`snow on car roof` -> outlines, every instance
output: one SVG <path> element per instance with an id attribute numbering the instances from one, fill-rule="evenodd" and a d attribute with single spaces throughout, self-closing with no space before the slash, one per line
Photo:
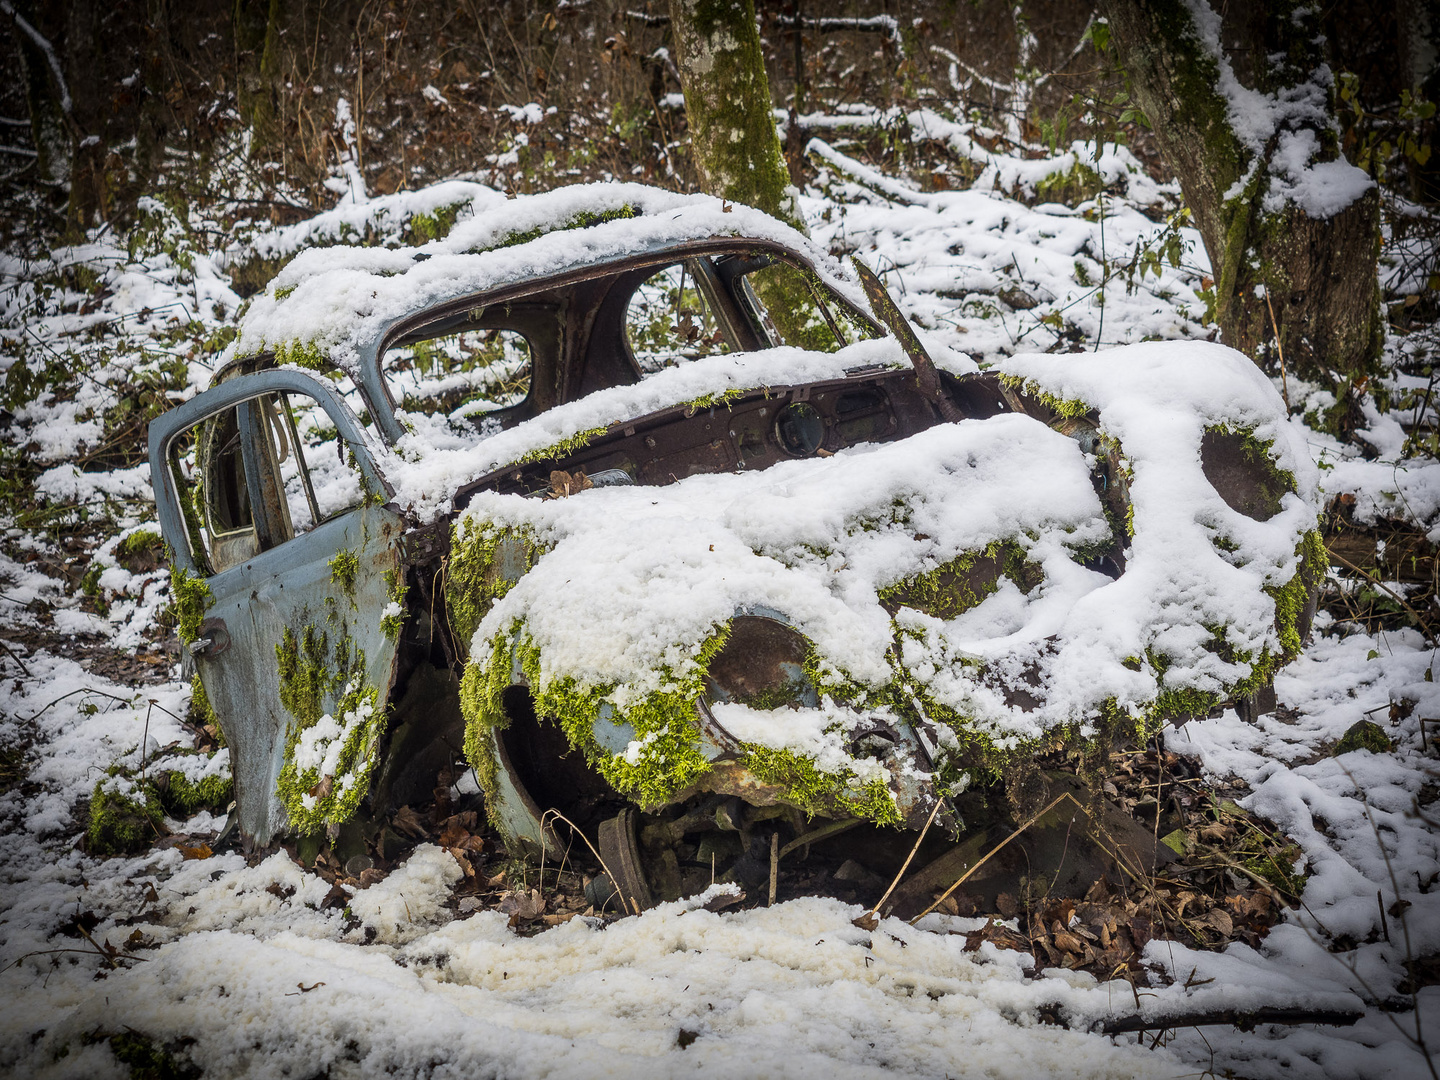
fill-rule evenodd
<path id="1" fill-rule="evenodd" d="M 417 413 L 405 414 L 409 429 L 390 454 L 375 446 L 375 452 L 385 455 L 382 466 L 400 507 L 418 520 L 427 521 L 450 509 L 450 499 L 459 487 L 497 469 L 617 423 L 706 399 L 717 401 L 739 391 L 846 378 L 847 371 L 905 366 L 909 363 L 894 337 L 855 342 L 830 354 L 783 346 L 761 351 L 718 354 L 662 370 L 635 384 L 607 388 L 559 405 L 508 428 L 479 438 L 454 433 L 443 418 Z M 957 375 L 979 370 L 964 353 L 941 347 L 927 338 L 939 366 Z"/>
<path id="2" fill-rule="evenodd" d="M 398 319 L 450 300 L 509 285 L 540 279 L 625 257 L 657 252 L 688 241 L 726 237 L 775 242 L 804 256 L 828 285 L 864 312 L 870 310 L 851 270 L 798 231 L 755 209 L 706 195 L 683 195 L 639 184 L 595 182 L 494 203 L 473 203 L 476 216 L 456 224 L 447 237 L 416 247 L 331 246 L 303 249 L 253 301 L 224 360 L 273 350 L 283 359 L 300 357 L 355 373 L 361 348 Z"/>

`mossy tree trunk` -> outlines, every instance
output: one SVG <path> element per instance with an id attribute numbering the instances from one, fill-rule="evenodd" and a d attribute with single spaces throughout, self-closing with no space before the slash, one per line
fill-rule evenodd
<path id="1" fill-rule="evenodd" d="M 1379 204 L 1377 188 L 1339 155 L 1333 87 L 1315 7 L 1304 0 L 1258 0 L 1252 5 L 1233 5 L 1225 23 L 1201 0 L 1101 0 L 1114 48 L 1164 155 L 1176 173 L 1210 257 L 1215 279 L 1216 307 L 1223 340 L 1275 371 L 1282 356 L 1289 372 L 1332 389 L 1338 405 L 1333 419 L 1345 428 L 1354 420 L 1354 389 L 1376 370 L 1382 339 L 1378 284 Z"/>
<path id="2" fill-rule="evenodd" d="M 754 0 L 670 0 L 671 21 L 695 162 L 709 193 L 760 209 L 804 231 L 773 117 L 770 91 L 755 19 Z"/>
<path id="3" fill-rule="evenodd" d="M 251 152 L 254 157 L 263 156 L 275 143 L 278 136 L 275 84 L 279 69 L 279 26 L 281 14 L 280 0 L 234 0 L 232 23 L 236 50 L 237 102 L 242 119 L 250 128 L 252 135 Z"/>
<path id="4" fill-rule="evenodd" d="M 709 194 L 757 208 L 806 233 L 774 120 L 771 95 L 756 23 L 754 0 L 670 0 L 671 21 L 695 162 Z M 801 272 L 779 267 L 750 279 L 753 287 L 784 343 L 805 347 L 814 344 L 815 327 L 807 321 L 808 288 Z"/>

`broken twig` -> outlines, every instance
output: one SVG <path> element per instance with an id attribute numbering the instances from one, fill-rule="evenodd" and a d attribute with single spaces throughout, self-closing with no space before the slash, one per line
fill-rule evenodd
<path id="1" fill-rule="evenodd" d="M 943 799 L 938 798 L 909 854 L 887 889 L 880 899 L 872 908 L 868 914 L 870 918 L 874 918 L 900 882 L 924 839 L 940 808 L 945 803 Z"/>
<path id="2" fill-rule="evenodd" d="M 926 908 L 909 921 L 912 926 L 936 908 L 977 871 L 981 866 L 1023 832 L 1061 803 L 1068 799 L 1083 811 L 1084 807 L 1067 791 L 1053 800 L 1046 806 L 1017 828 L 966 871 L 960 878 Z"/>

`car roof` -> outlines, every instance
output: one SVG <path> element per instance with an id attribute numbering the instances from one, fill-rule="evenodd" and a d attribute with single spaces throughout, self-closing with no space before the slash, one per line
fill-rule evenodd
<path id="1" fill-rule="evenodd" d="M 456 224 L 446 237 L 420 246 L 389 248 L 346 245 L 307 249 L 299 253 L 253 301 L 241 320 L 238 336 L 222 357 L 222 370 L 268 352 L 280 363 L 360 375 L 363 352 L 397 323 L 449 301 L 519 285 L 543 283 L 611 263 L 670 252 L 685 253 L 688 245 L 725 238 L 789 250 L 827 285 L 864 312 L 870 309 L 853 271 L 795 229 L 762 212 L 706 195 L 684 195 L 640 184 L 605 183 L 572 186 L 537 195 L 520 196 Z"/>

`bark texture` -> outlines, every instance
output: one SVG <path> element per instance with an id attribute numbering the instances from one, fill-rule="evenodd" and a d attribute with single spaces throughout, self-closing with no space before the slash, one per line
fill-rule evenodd
<path id="1" fill-rule="evenodd" d="M 1216 310 L 1224 341 L 1274 370 L 1282 357 L 1290 372 L 1331 387 L 1343 407 L 1352 387 L 1376 369 L 1382 341 L 1376 265 L 1379 247 L 1379 204 L 1377 188 L 1321 217 L 1282 196 L 1287 165 L 1276 149 L 1313 139 L 1307 165 L 1339 160 L 1332 91 L 1314 7 L 1292 0 L 1267 0 L 1243 7 L 1224 24 L 1226 52 L 1220 59 L 1204 39 L 1187 0 L 1101 0 L 1114 47 L 1165 156 L 1176 173 L 1210 257 L 1215 276 Z M 1309 108 L 1277 108 L 1279 119 L 1259 150 L 1236 126 L 1237 114 L 1223 91 L 1227 66 L 1250 89 L 1277 103 L 1308 101 Z M 1257 97 L 1239 119 L 1255 128 Z"/>
<path id="2" fill-rule="evenodd" d="M 122 180 L 124 169 L 118 158 L 112 160 L 107 138 L 108 88 L 103 78 L 71 79 L 75 123 L 72 127 L 76 136 L 71 165 L 68 223 L 72 237 L 108 218 L 111 212 L 115 185 Z M 105 68 L 102 52 L 109 12 L 94 0 L 77 0 L 67 6 L 64 33 L 64 67 L 69 72 L 103 72 Z"/>
<path id="3" fill-rule="evenodd" d="M 236 51 L 237 101 L 242 118 L 252 129 L 251 153 L 257 157 L 263 156 L 276 141 L 278 133 L 275 88 L 279 64 L 279 35 L 281 12 L 280 0 L 234 0 L 233 31 Z"/>
<path id="4" fill-rule="evenodd" d="M 760 209 L 804 231 L 774 122 L 770 92 L 755 17 L 754 0 L 670 0 L 671 20 L 695 161 L 709 193 Z"/>

